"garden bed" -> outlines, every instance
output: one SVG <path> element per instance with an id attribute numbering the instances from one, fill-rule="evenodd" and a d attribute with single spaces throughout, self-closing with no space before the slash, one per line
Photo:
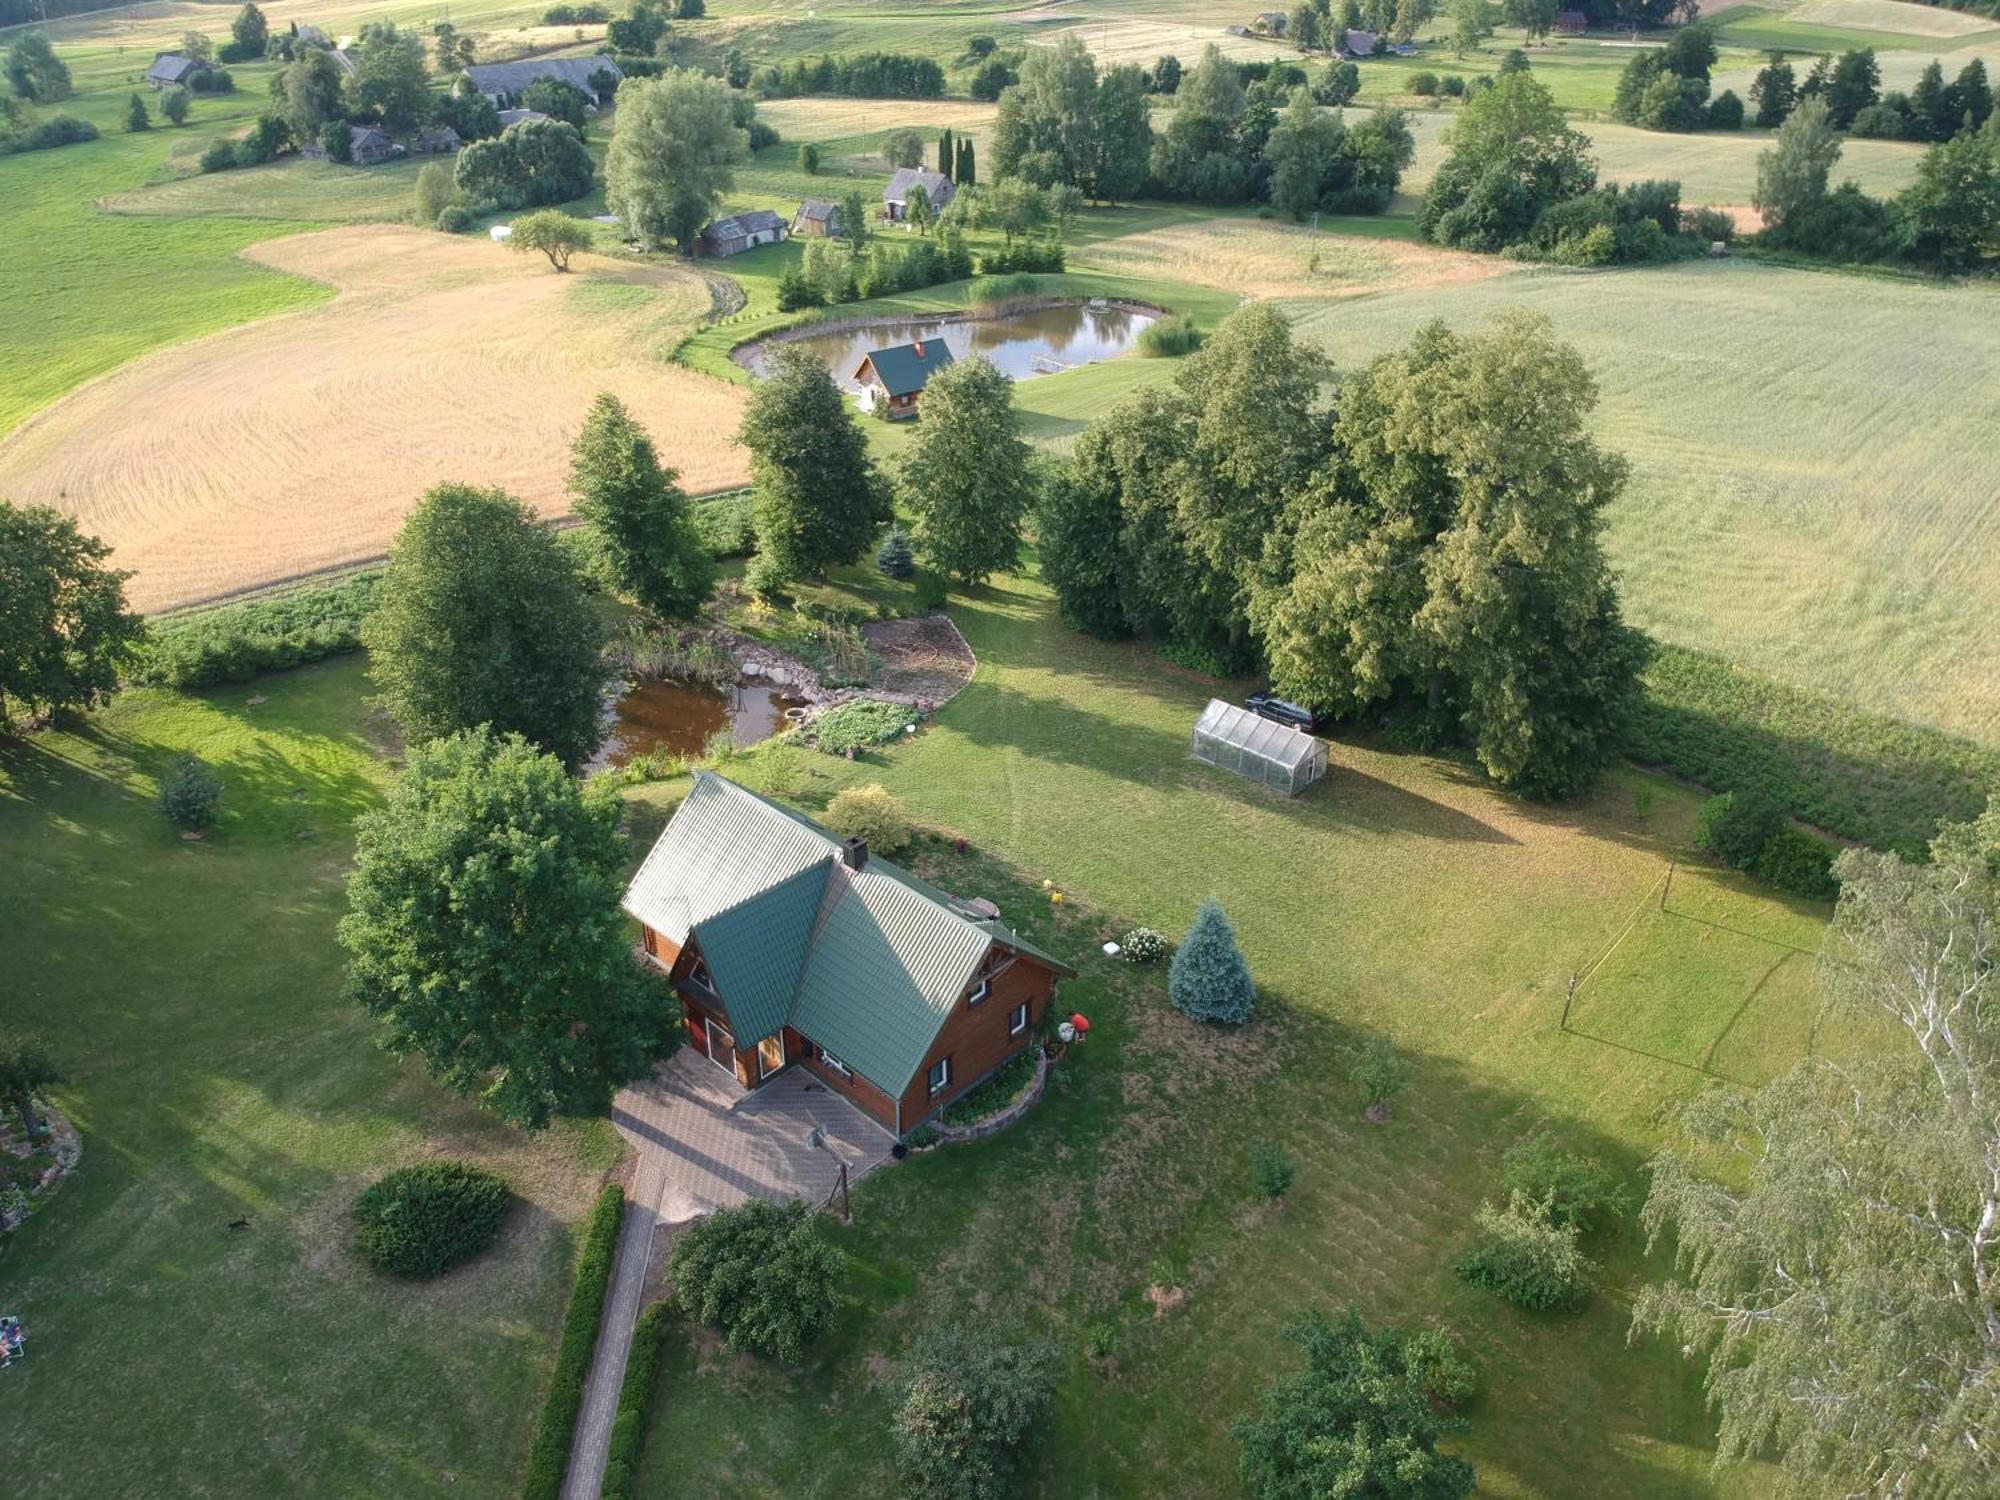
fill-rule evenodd
<path id="1" fill-rule="evenodd" d="M 944 1142 L 962 1142 L 984 1138 L 1010 1125 L 1034 1106 L 1045 1089 L 1051 1065 L 1045 1050 L 1038 1045 L 1002 1066 L 988 1081 L 950 1105 L 935 1125 Z"/>

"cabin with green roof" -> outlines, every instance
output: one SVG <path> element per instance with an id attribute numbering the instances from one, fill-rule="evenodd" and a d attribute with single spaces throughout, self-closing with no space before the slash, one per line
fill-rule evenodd
<path id="1" fill-rule="evenodd" d="M 672 978 L 685 1016 L 689 1045 L 752 1090 L 787 1068 L 804 1067 L 899 1137 L 919 1126 L 1037 1040 L 1060 980 L 1076 972 L 1008 927 L 990 903 L 960 900 L 792 811 L 712 773 L 701 772 L 629 885 L 621 906 L 641 925 L 646 957 Z"/>
<path id="2" fill-rule="evenodd" d="M 931 375 L 953 363 L 953 356 L 942 338 L 933 338 L 868 352 L 853 372 L 852 381 L 860 390 L 863 405 L 871 410 L 881 406 L 892 420 L 915 416 L 921 394 Z"/>

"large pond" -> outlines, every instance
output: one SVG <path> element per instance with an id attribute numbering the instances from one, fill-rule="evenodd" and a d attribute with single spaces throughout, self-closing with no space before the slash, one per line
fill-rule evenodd
<path id="1" fill-rule="evenodd" d="M 657 751 L 683 755 L 698 755 L 717 732 L 727 730 L 736 746 L 748 746 L 784 729 L 786 709 L 803 706 L 804 700 L 784 696 L 767 685 L 747 683 L 725 688 L 662 679 L 641 682 L 628 689 L 617 702 L 610 732 L 594 763 L 621 766 Z"/>
<path id="2" fill-rule="evenodd" d="M 844 391 L 858 392 L 853 376 L 863 357 L 872 350 L 940 338 L 958 359 L 977 352 L 1016 380 L 1110 359 L 1131 350 L 1143 329 L 1160 317 L 1159 312 L 1125 304 L 1073 302 L 1027 309 L 929 319 L 882 320 L 779 339 L 762 340 L 738 351 L 738 360 L 755 374 L 764 375 L 771 355 L 781 344 L 802 346 L 822 359 Z"/>

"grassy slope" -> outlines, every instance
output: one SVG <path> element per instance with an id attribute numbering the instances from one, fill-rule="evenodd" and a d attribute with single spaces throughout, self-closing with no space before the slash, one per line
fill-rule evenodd
<path id="1" fill-rule="evenodd" d="M 1390 294 L 1331 305 L 1295 304 L 1305 331 L 1352 369 L 1433 318 L 1471 328 L 1516 305 L 1544 314 L 1586 356 L 1604 391 L 1596 435 L 1633 462 L 1633 482 L 1612 513 L 1609 544 L 1631 618 L 1670 641 L 1718 651 L 1740 664 L 1877 710 L 2000 742 L 2000 645 L 1985 626 L 2000 596 L 2000 541 L 1988 495 L 2000 415 L 1989 375 L 2000 355 L 2000 306 L 1991 290 L 1838 275 L 1734 262 L 1590 275 L 1538 272 L 1416 295 Z"/>
<path id="2" fill-rule="evenodd" d="M 343 1002 L 333 924 L 342 907 L 352 816 L 376 802 L 386 770 L 363 708 L 361 663 L 352 659 L 200 698 L 135 691 L 80 730 L 0 745 L 0 843 L 10 875 L 0 934 L 9 969 L 4 1020 L 37 1028 L 66 1061 L 71 1078 L 56 1097 L 85 1133 L 83 1166 L 51 1206 L 0 1252 L 7 1311 L 24 1317 L 34 1355 L 5 1381 L 11 1493 L 23 1496 L 505 1494 L 522 1457 L 567 1285 L 571 1227 L 614 1149 L 602 1122 L 528 1141 L 442 1093 L 375 1046 L 373 1025 Z M 365 1272 L 345 1251 L 349 1207 L 360 1186 L 390 1166 L 438 1149 L 483 1158 L 504 1171 L 522 1194 L 497 1249 L 436 1285 L 406 1287 Z M 207 756 L 224 775 L 226 820 L 207 843 L 184 844 L 152 813 L 153 777 L 183 747 Z"/>
<path id="3" fill-rule="evenodd" d="M 1823 912 L 1683 868 L 1668 915 L 1645 920 L 1593 1000 L 1594 1041 L 1556 1029 L 1567 975 L 1616 934 L 1685 842 L 1695 798 L 1651 779 L 1620 772 L 1585 806 L 1542 810 L 1497 797 L 1456 764 L 1341 744 L 1328 782 L 1291 803 L 1189 762 L 1186 727 L 1211 688 L 1139 649 L 1091 642 L 1063 628 L 1038 582 L 1008 578 L 954 608 L 982 664 L 975 682 L 913 742 L 852 766 L 813 758 L 783 765 L 784 788 L 816 803 L 847 781 L 880 780 L 1011 870 L 955 860 L 933 844 L 920 856 L 948 885 L 998 898 L 1006 914 L 1086 967 L 1065 998 L 1099 1023 L 1068 1087 L 1019 1132 L 891 1171 L 860 1189 L 855 1229 L 841 1233 L 859 1301 L 828 1348 L 797 1374 L 690 1351 L 673 1372 L 649 1445 L 648 1495 L 856 1494 L 887 1487 L 886 1394 L 857 1378 L 928 1320 L 975 1315 L 1056 1335 L 1073 1358 L 1036 1493 L 1069 1496 L 1231 1494 L 1235 1457 L 1225 1426 L 1290 1359 L 1275 1333 L 1301 1307 L 1357 1299 L 1370 1315 L 1458 1327 L 1481 1365 L 1489 1392 L 1461 1446 L 1480 1466 L 1483 1492 L 1500 1495 L 1704 1494 L 1705 1414 L 1677 1358 L 1655 1346 L 1625 1347 L 1625 1290 L 1640 1272 L 1635 1236 L 1607 1247 L 1609 1290 L 1579 1319 L 1520 1318 L 1460 1284 L 1448 1270 L 1501 1149 L 1545 1119 L 1632 1171 L 1658 1139 L 1657 1110 L 1700 1084 L 1699 1063 L 1754 1081 L 1806 1050 L 1815 1006 L 1795 964 L 1738 1009 L 1787 944 L 1814 945 Z M 1218 893 L 1237 922 L 1265 998 L 1266 1019 L 1239 1038 L 1195 1034 L 1167 1016 L 1158 984 L 1094 956 L 1101 920 L 1068 907 L 1057 930 L 1036 887 L 1046 877 L 1077 902 L 1177 933 L 1202 895 Z M 1361 1126 L 1344 1070 L 1361 1029 L 1387 1031 L 1412 1060 L 1417 1081 L 1386 1131 Z M 1258 1140 L 1281 1141 L 1305 1166 L 1281 1214 L 1252 1214 L 1244 1153 Z M 1077 1351 L 1082 1328 L 1103 1320 L 1114 1327 L 1116 1375 L 1092 1374 Z M 1191 1291 L 1187 1311 L 1155 1321 L 1142 1291 L 1165 1276 Z M 864 601 L 890 592 L 869 577 Z"/>

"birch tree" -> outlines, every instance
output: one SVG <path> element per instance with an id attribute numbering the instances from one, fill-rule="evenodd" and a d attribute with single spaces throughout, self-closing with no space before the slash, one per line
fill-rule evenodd
<path id="1" fill-rule="evenodd" d="M 2000 1071 L 1999 803 L 1976 823 L 1944 829 L 1926 866 L 1867 850 L 1849 851 L 1836 867 L 1844 888 L 1821 968 L 1829 991 L 1850 1010 L 1888 1023 L 1899 1044 L 1876 1060 L 1852 1066 L 1812 1060 L 1748 1100 L 1719 1092 L 1697 1101 L 1687 1120 L 1698 1154 L 1658 1155 L 1643 1221 L 1654 1240 L 1670 1232 L 1677 1244 L 1677 1279 L 1641 1293 L 1633 1333 L 1657 1332 L 1709 1358 L 1708 1395 L 1721 1416 L 1717 1463 L 1773 1453 L 1787 1493 L 1886 1496 L 1994 1494 L 2000 1481 Z M 1736 1165 L 1705 1172 L 1718 1154 Z"/>

